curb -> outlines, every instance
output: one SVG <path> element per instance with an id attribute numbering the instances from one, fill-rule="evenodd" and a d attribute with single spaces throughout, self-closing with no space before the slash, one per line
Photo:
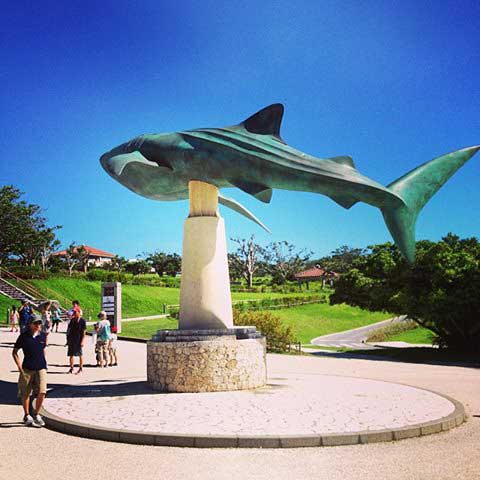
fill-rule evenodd
<path id="1" fill-rule="evenodd" d="M 239 435 L 195 435 L 154 432 L 144 432 L 128 430 L 102 428 L 94 425 L 81 423 L 58 417 L 42 407 L 41 413 L 48 428 L 55 431 L 85 438 L 133 444 L 162 446 L 200 448 L 288 448 L 337 446 L 389 442 L 424 436 L 447 431 L 460 425 L 465 422 L 467 418 L 464 407 L 460 402 L 446 395 L 431 390 L 415 387 L 411 387 L 433 393 L 451 402 L 454 406 L 454 411 L 447 416 L 436 420 L 393 429 L 351 432 L 345 433 L 332 433 L 321 435 Z"/>

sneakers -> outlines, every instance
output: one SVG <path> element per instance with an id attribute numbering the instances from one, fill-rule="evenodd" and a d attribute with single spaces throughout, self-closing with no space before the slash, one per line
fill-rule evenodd
<path id="1" fill-rule="evenodd" d="M 32 416 L 30 415 L 25 415 L 23 419 L 23 422 L 25 426 L 32 426 L 34 422 L 34 420 Z"/>
<path id="2" fill-rule="evenodd" d="M 37 427 L 41 427 L 45 426 L 45 423 L 42 417 L 38 414 L 34 416 L 33 421 L 33 426 Z"/>
<path id="3" fill-rule="evenodd" d="M 29 415 L 25 415 L 23 419 L 24 425 L 27 426 L 31 426 L 39 428 L 45 426 L 45 422 L 39 414 L 33 416 Z"/>

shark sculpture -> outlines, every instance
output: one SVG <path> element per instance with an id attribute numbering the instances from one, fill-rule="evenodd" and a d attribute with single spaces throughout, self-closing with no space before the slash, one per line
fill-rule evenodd
<path id="1" fill-rule="evenodd" d="M 415 223 L 420 210 L 445 182 L 469 159 L 479 150 L 480 146 L 469 147 L 438 157 L 412 170 L 386 187 L 363 175 L 357 170 L 351 157 L 318 158 L 302 152 L 286 144 L 279 135 L 284 109 L 283 104 L 273 104 L 259 111 L 240 124 L 222 128 L 203 128 L 173 133 L 142 135 L 107 152 L 100 159 L 102 165 L 109 175 L 129 189 L 149 199 L 170 201 L 189 198 L 188 186 L 189 180 L 197 180 L 212 184 L 219 188 L 237 187 L 263 202 L 270 203 L 273 189 L 313 192 L 326 195 L 347 210 L 358 202 L 364 202 L 380 209 L 394 241 L 408 262 L 413 262 L 415 257 Z M 220 203 L 238 212 L 266 228 L 251 212 L 234 200 L 219 194 Z"/>

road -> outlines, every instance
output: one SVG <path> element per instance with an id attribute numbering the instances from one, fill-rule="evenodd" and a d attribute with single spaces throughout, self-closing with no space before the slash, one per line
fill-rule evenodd
<path id="1" fill-rule="evenodd" d="M 350 330 L 332 334 L 317 337 L 311 340 L 311 344 L 322 346 L 335 347 L 341 347 L 355 349 L 360 349 L 365 350 L 378 348 L 373 345 L 366 344 L 365 341 L 370 333 L 382 327 L 405 321 L 407 316 L 399 316 L 369 325 Z"/>

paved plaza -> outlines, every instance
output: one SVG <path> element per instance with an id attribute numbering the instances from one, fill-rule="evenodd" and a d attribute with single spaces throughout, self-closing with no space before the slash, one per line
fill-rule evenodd
<path id="1" fill-rule="evenodd" d="M 15 335 L 2 330 L 0 334 L 1 387 L 0 392 L 0 442 L 5 447 L 0 450 L 0 478 L 31 479 L 34 471 L 38 478 L 61 479 L 78 471 L 78 458 L 82 458 L 82 476 L 105 479 L 116 478 L 141 479 L 156 476 L 163 478 L 298 478 L 359 479 L 376 477 L 384 479 L 477 479 L 480 462 L 477 447 L 480 443 L 480 393 L 479 370 L 466 367 L 399 363 L 391 361 L 268 355 L 269 387 L 255 394 L 248 392 L 205 394 L 183 394 L 175 409 L 176 394 L 156 396 L 170 399 L 159 410 L 153 404 L 155 396 L 144 390 L 141 381 L 145 375 L 145 344 L 120 342 L 121 366 L 106 369 L 88 368 L 79 376 L 67 375 L 64 335 L 54 334 L 49 352 L 49 383 L 55 389 L 46 403 L 47 408 L 70 408 L 69 415 L 83 421 L 95 418 L 97 423 L 110 422 L 121 424 L 127 417 L 124 408 L 138 394 L 146 403 L 137 412 L 147 425 L 151 418 L 162 418 L 168 427 L 185 428 L 202 408 L 214 418 L 215 409 L 229 409 L 219 399 L 224 395 L 232 395 L 233 403 L 229 405 L 231 421 L 241 431 L 245 423 L 234 419 L 258 408 L 265 432 L 268 415 L 280 418 L 281 412 L 292 424 L 283 426 L 287 432 L 294 424 L 299 431 L 310 431 L 308 406 L 315 410 L 335 405 L 340 397 L 346 407 L 335 412 L 328 425 L 335 430 L 353 423 L 384 418 L 383 426 L 394 426 L 400 417 L 396 415 L 401 395 L 413 395 L 408 403 L 415 418 L 404 415 L 403 421 L 424 421 L 431 415 L 448 414 L 451 402 L 421 389 L 433 390 L 457 399 L 466 407 L 468 422 L 447 432 L 394 442 L 321 448 L 259 449 L 203 449 L 136 445 L 101 441 L 67 435 L 46 429 L 25 428 L 20 424 L 22 413 L 15 397 L 17 375 L 10 356 Z M 20 444 L 23 450 L 37 451 L 42 460 L 34 465 L 17 452 Z M 361 394 L 367 389 L 384 409 L 375 408 L 375 415 L 368 406 L 372 404 Z M 190 432 L 205 433 L 206 422 L 192 423 Z M 94 363 L 93 346 L 88 345 L 87 363 Z M 132 389 L 123 390 L 125 381 L 132 382 Z M 332 391 L 332 382 L 336 382 L 338 398 Z M 348 408 L 345 395 L 355 399 Z M 390 382 L 410 385 L 418 388 L 401 387 Z M 219 434 L 225 425 L 218 424 Z M 96 462 L 96 458 L 112 460 Z M 356 414 L 363 409 L 364 416 Z"/>
<path id="2" fill-rule="evenodd" d="M 305 375 L 270 376 L 267 386 L 256 390 L 202 393 L 154 393 L 147 385 L 144 378 L 89 383 L 54 390 L 44 404 L 48 416 L 52 415 L 70 425 L 78 423 L 115 431 L 115 438 L 119 439 L 117 430 L 144 433 L 144 441 L 154 443 L 152 436 L 156 433 L 177 437 L 182 435 L 199 440 L 216 438 L 220 447 L 222 435 L 227 437 L 225 446 L 255 446 L 256 436 L 270 436 L 268 446 L 281 445 L 282 440 L 297 437 L 295 445 L 306 435 L 308 446 L 316 439 L 319 447 L 320 436 L 326 446 L 332 440 L 343 443 L 359 443 L 360 437 L 351 433 L 380 431 L 391 435 L 377 437 L 381 440 L 392 439 L 397 430 L 409 436 L 420 436 L 420 429 L 406 429 L 419 424 L 436 425 L 441 431 L 443 418 L 447 418 L 455 412 L 455 405 L 447 399 L 428 391 L 387 382 L 327 375 Z M 458 422 L 463 422 L 462 407 Z M 343 434 L 330 439 L 329 434 Z M 446 423 L 446 429 L 456 425 L 454 420 L 453 425 Z M 230 443 L 237 438 L 241 439 L 239 443 Z M 116 415 L 112 415 L 112 407 L 116 410 Z"/>

